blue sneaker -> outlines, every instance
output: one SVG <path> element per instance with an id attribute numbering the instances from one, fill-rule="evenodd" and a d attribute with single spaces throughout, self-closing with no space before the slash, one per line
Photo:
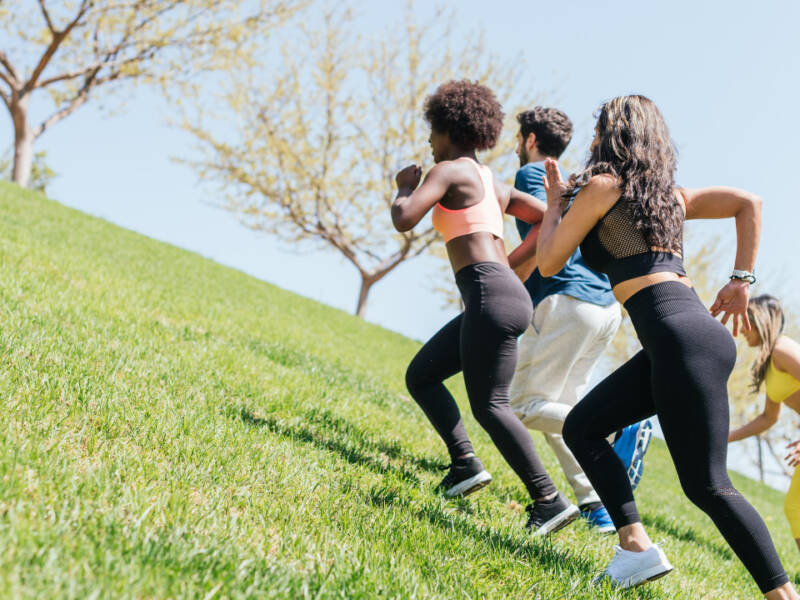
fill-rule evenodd
<path id="1" fill-rule="evenodd" d="M 631 425 L 623 429 L 619 439 L 615 442 L 613 447 L 615 452 L 622 461 L 627 473 L 632 489 L 637 488 L 643 473 L 643 460 L 652 436 L 653 429 L 652 422 L 648 419 L 639 423 Z"/>
<path id="2" fill-rule="evenodd" d="M 585 511 L 580 511 L 580 516 L 588 521 L 591 526 L 595 528 L 601 533 L 614 533 L 616 529 L 605 507 L 601 506 L 593 510 Z"/>

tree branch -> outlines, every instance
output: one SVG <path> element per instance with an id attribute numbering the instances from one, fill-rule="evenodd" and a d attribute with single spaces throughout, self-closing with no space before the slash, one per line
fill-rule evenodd
<path id="1" fill-rule="evenodd" d="M 17 87 L 19 84 L 19 77 L 17 72 L 9 60 L 4 52 L 0 49 L 0 64 L 5 67 L 8 73 L 10 80 L 4 76 L 4 80 L 8 83 L 13 87 Z M 2 75 L 1 71 L 0 75 Z"/>
<path id="2" fill-rule="evenodd" d="M 38 80 L 63 41 L 70 33 L 87 11 L 90 5 L 90 0 L 83 0 L 80 8 L 74 19 L 68 23 L 64 30 L 52 32 L 53 38 L 51 42 L 43 53 L 30 78 L 27 83 L 23 86 L 22 95 L 35 88 Z"/>
<path id="3" fill-rule="evenodd" d="M 122 73 L 116 72 L 99 79 L 96 78 L 99 68 L 88 75 L 84 84 L 71 101 L 62 108 L 42 122 L 33 132 L 34 138 L 38 138 L 43 132 L 54 124 L 63 119 L 71 114 L 87 101 L 89 93 L 93 88 L 118 78 Z"/>
<path id="4" fill-rule="evenodd" d="M 77 70 L 69 72 L 43 80 L 37 83 L 35 87 L 38 88 L 43 88 L 51 84 L 61 81 L 73 79 L 89 74 L 93 69 L 99 69 L 102 65 L 98 63 L 95 63 L 87 67 Z"/>
<path id="5" fill-rule="evenodd" d="M 49 30 L 54 37 L 57 33 L 54 27 L 51 19 L 45 4 L 44 0 L 38 0 L 39 6 L 41 12 Z"/>
<path id="6" fill-rule="evenodd" d="M 14 84 L 13 84 L 11 79 L 4 73 L 0 70 L 0 80 L 1 80 L 6 83 L 9 87 L 13 89 L 14 88 Z"/>
<path id="7" fill-rule="evenodd" d="M 10 99 L 8 95 L 0 89 L 0 98 L 7 107 L 10 108 Z"/>

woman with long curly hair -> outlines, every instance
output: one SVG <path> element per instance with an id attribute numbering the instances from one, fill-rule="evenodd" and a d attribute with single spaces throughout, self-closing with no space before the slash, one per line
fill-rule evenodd
<path id="1" fill-rule="evenodd" d="M 731 483 L 726 468 L 729 410 L 726 385 L 737 355 L 734 341 L 724 325 L 732 316 L 734 336 L 742 323 L 748 329 L 746 310 L 760 230 L 760 198 L 735 188 L 680 189 L 675 187 L 676 154 L 664 119 L 654 103 L 642 96 L 622 96 L 601 106 L 587 166 L 566 187 L 554 160 L 546 163 L 547 209 L 539 233 L 537 259 L 542 276 L 554 275 L 579 245 L 586 264 L 608 275 L 615 296 L 627 309 L 643 349 L 593 389 L 575 407 L 564 422 L 563 435 L 610 514 L 620 539 L 615 556 L 597 580 L 625 588 L 661 577 L 673 569 L 662 550 L 651 542 L 641 523 L 625 469 L 606 439 L 611 432 L 657 414 L 683 489 L 689 499 L 708 514 L 768 599 L 798 598 L 783 569 L 763 520 Z M 682 265 L 682 231 L 684 219 L 735 218 L 738 246 L 730 282 L 720 290 L 709 314 L 694 291 Z M 714 318 L 724 312 L 722 324 Z"/>
<path id="2" fill-rule="evenodd" d="M 748 345 L 759 349 L 759 353 L 752 367 L 752 390 L 757 393 L 765 383 L 766 400 L 763 412 L 750 422 L 729 433 L 729 443 L 763 433 L 777 422 L 782 403 L 800 414 L 800 344 L 783 334 L 785 323 L 784 313 L 778 300 L 771 295 L 760 295 L 749 300 L 748 315 L 752 328 L 744 333 Z M 800 549 L 800 470 L 796 469 L 783 507 L 796 543 Z M 789 445 L 793 450 L 789 457 L 791 466 L 796 466 L 795 451 L 800 442 L 795 442 Z"/>
<path id="3" fill-rule="evenodd" d="M 544 202 L 495 180 L 490 169 L 478 162 L 475 151 L 494 147 L 502 128 L 503 112 L 493 93 L 487 87 L 468 81 L 452 81 L 439 87 L 425 103 L 425 119 L 431 124 L 430 143 L 435 164 L 420 186 L 421 169 L 413 164 L 396 174 L 398 193 L 391 210 L 393 223 L 398 231 L 409 231 L 432 209 L 433 226 L 442 234 L 465 310 L 446 325 L 421 348 L 408 367 L 406 381 L 408 389 L 447 446 L 452 465 L 440 486 L 447 496 L 465 495 L 487 484 L 492 479 L 476 456 L 455 401 L 442 382 L 462 370 L 472 413 L 526 487 L 533 502 L 527 527 L 537 535 L 549 534 L 573 521 L 580 512 L 559 494 L 534 449 L 532 439 L 509 405 L 509 390 L 517 360 L 517 337 L 525 331 L 532 317 L 532 303 L 528 293 L 509 265 L 528 259 L 536 245 L 529 243 L 506 256 L 503 240 L 503 213 L 508 213 L 536 226 L 541 221 L 545 208 Z"/>

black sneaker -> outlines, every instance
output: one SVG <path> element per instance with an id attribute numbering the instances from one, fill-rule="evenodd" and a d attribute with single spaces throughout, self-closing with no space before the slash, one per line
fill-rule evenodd
<path id="1" fill-rule="evenodd" d="M 480 489 L 490 483 L 492 479 L 491 475 L 485 470 L 482 463 L 479 458 L 475 457 L 462 458 L 454 459 L 449 468 L 449 472 L 437 487 L 437 490 L 442 490 L 447 497 L 461 496 L 465 496 Z"/>
<path id="2" fill-rule="evenodd" d="M 543 536 L 556 531 L 566 526 L 576 519 L 577 519 L 580 513 L 578 507 L 566 501 L 559 492 L 551 501 L 540 501 L 526 507 L 529 514 L 529 519 L 526 526 L 535 536 Z"/>

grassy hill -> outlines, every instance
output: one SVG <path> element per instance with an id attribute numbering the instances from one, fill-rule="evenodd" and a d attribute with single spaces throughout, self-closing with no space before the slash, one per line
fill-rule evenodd
<path id="1" fill-rule="evenodd" d="M 521 598 L 546 600 L 562 598 L 756 598 L 759 592 L 706 517 L 683 497 L 663 443 L 654 441 L 637 499 L 652 537 L 662 542 L 677 571 L 654 584 L 627 593 L 591 588 L 588 580 L 611 559 L 613 540 L 577 524 L 544 541 L 534 541 L 524 532 L 524 490 L 467 411 L 467 427 L 496 482 L 469 500 L 448 501 L 432 492 L 447 461 L 443 446 L 403 387 L 403 373 L 418 344 L 331 308 L 297 296 L 193 254 L 119 228 L 6 184 L 0 188 L 0 596 L 18 598 Z M 799 557 L 782 514 L 782 494 L 740 477 L 733 479 L 764 516 L 792 575 Z M 547 446 L 536 433 L 536 444 L 560 489 L 569 489 Z M 465 409 L 463 386 L 458 377 L 451 384 Z"/>

